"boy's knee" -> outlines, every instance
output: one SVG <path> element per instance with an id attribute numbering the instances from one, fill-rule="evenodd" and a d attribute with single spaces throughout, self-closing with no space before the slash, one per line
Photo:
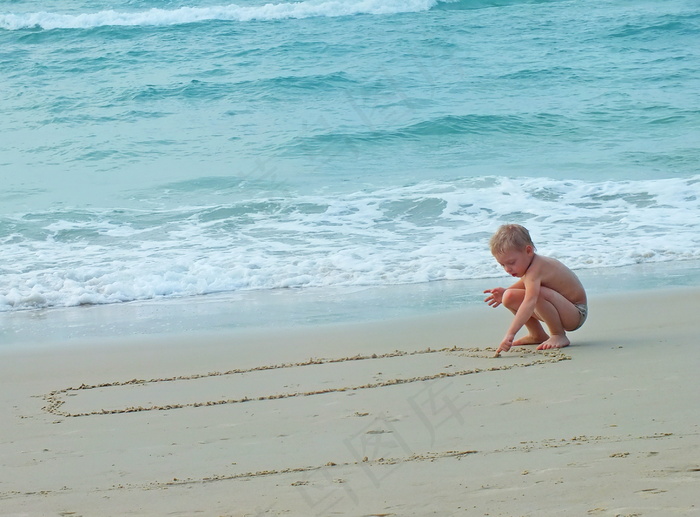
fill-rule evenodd
<path id="1" fill-rule="evenodd" d="M 523 296 L 518 290 L 512 289 L 507 289 L 503 294 L 502 301 L 503 305 L 510 309 L 517 309 L 522 302 Z"/>

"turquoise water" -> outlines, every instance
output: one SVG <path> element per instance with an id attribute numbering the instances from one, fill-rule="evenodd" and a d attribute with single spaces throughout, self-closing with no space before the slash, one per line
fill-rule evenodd
<path id="1" fill-rule="evenodd" d="M 179 298 L 194 302 L 207 296 L 293 288 L 318 293 L 325 289 L 418 286 L 496 278 L 502 275 L 487 251 L 487 236 L 504 221 L 528 225 L 540 252 L 557 257 L 579 271 L 615 271 L 622 266 L 662 264 L 677 270 L 700 259 L 700 3 L 680 0 L 644 1 L 371 0 L 220 3 L 213 1 L 0 2 L 0 312 Z"/>

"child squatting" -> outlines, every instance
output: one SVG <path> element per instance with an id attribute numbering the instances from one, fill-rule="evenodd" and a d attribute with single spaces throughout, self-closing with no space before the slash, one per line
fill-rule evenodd
<path id="1" fill-rule="evenodd" d="M 485 290 L 489 295 L 484 301 L 491 307 L 497 307 L 502 304 L 513 313 L 514 317 L 496 352 L 497 356 L 515 346 L 536 344 L 538 350 L 567 347 L 570 342 L 565 332 L 577 330 L 584 324 L 588 312 L 586 291 L 575 273 L 556 259 L 539 255 L 527 229 L 518 224 L 508 224 L 500 227 L 490 240 L 491 253 L 508 274 L 520 279 L 508 288 L 497 287 Z M 514 338 L 523 326 L 530 332 L 519 340 Z M 549 334 L 543 329 L 542 322 L 548 327 Z"/>

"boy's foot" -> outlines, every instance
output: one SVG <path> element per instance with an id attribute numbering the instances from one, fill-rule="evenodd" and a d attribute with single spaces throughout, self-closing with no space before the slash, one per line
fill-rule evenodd
<path id="1" fill-rule="evenodd" d="M 547 340 L 543 342 L 537 348 L 537 350 L 542 350 L 558 348 L 562 348 L 568 346 L 570 343 L 569 339 L 564 335 L 553 335 Z"/>
<path id="2" fill-rule="evenodd" d="M 530 334 L 513 342 L 513 346 L 535 345 L 539 345 L 545 343 L 550 337 L 548 334 L 544 333 L 540 335 L 534 335 Z"/>

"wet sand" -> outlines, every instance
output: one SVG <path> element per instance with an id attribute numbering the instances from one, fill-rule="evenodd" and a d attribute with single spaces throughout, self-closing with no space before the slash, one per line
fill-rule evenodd
<path id="1" fill-rule="evenodd" d="M 105 336 L 104 343 L 71 343 L 43 348 L 9 349 L 0 352 L 0 407 L 2 411 L 0 515 L 113 515 L 342 516 L 563 515 L 637 516 L 698 515 L 696 491 L 700 475 L 697 317 L 700 307 L 700 289 L 624 293 L 593 298 L 587 325 L 571 335 L 572 347 L 540 353 L 526 346 L 492 358 L 509 318 L 507 312 L 486 306 L 404 320 L 286 329 L 187 334 L 157 338 Z"/>

